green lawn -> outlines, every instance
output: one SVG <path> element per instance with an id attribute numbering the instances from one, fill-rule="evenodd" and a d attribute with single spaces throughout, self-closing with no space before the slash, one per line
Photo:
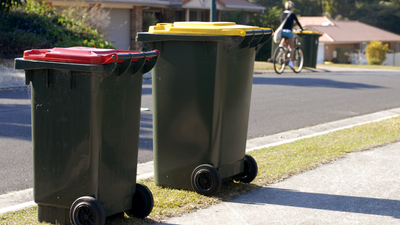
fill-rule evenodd
<path id="1" fill-rule="evenodd" d="M 302 172 L 313 169 L 319 166 L 345 156 L 347 153 L 366 150 L 379 146 L 400 141 L 400 117 L 394 117 L 394 118 L 337 131 L 322 135 L 300 140 L 290 143 L 272 147 L 260 149 L 249 153 L 256 159 L 259 167 L 259 172 L 257 178 L 250 184 L 233 183 L 233 182 L 223 185 L 219 194 L 214 197 L 206 197 L 198 194 L 192 191 L 163 188 L 154 185 L 153 178 L 139 181 L 150 188 L 153 194 L 155 202 L 154 209 L 147 219 L 141 220 L 127 217 L 108 220 L 106 224 L 142 224 L 161 221 L 171 217 L 194 211 L 201 208 L 206 208 L 210 206 L 236 197 L 243 193 L 249 192 L 263 186 L 273 183 L 281 181 L 289 177 Z M 38 208 L 34 207 L 29 209 L 11 213 L 7 213 L 0 216 L 0 224 L 40 224 L 36 221 Z"/>

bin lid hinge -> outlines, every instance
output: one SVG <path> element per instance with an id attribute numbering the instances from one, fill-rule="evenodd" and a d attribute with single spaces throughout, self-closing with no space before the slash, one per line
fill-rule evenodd
<path id="1" fill-rule="evenodd" d="M 106 77 L 112 74 L 116 68 L 117 66 L 117 61 L 114 62 L 109 64 L 107 64 L 105 69 L 106 73 L 105 77 Z"/>
<path id="2" fill-rule="evenodd" d="M 159 57 L 157 56 L 158 57 L 153 57 L 146 61 L 143 67 L 143 74 L 144 74 L 150 71 L 155 65 L 158 60 Z"/>
<path id="3" fill-rule="evenodd" d="M 119 68 L 119 70 L 117 74 L 117 76 L 119 76 L 123 74 L 128 71 L 128 70 L 130 67 L 132 63 L 132 60 L 130 59 L 125 59 Z"/>

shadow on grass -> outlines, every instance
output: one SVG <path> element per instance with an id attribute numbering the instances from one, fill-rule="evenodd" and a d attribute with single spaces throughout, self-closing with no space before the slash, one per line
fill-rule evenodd
<path id="1" fill-rule="evenodd" d="M 262 187 L 254 184 L 237 183 L 228 181 L 230 182 L 224 182 L 219 193 L 215 196 L 211 197 L 204 197 L 207 198 L 212 198 L 217 199 L 220 201 L 228 201 L 234 199 L 242 194 L 250 192 Z M 109 225 L 117 225 L 140 224 L 145 224 L 158 223 L 162 221 L 171 217 L 178 216 L 185 213 L 189 213 L 184 210 L 175 214 L 155 216 L 150 214 L 148 218 L 142 219 L 124 217 L 121 215 L 117 215 L 112 217 L 108 217 L 106 224 Z M 161 187 L 157 186 L 155 188 L 167 191 L 173 191 L 180 192 L 180 189 L 173 189 L 166 187 Z M 152 177 L 144 182 L 140 181 L 142 183 L 153 182 Z M 201 203 L 196 209 L 205 208 L 209 207 L 205 207 Z M 193 195 L 200 195 L 192 191 L 191 191 Z M 153 211 L 157 210 L 155 204 Z M 180 205 L 182 209 L 185 206 Z M 174 200 L 179 201 L 179 198 Z"/>

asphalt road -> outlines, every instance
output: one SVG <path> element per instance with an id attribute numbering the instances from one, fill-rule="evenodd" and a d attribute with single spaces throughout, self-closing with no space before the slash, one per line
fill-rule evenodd
<path id="1" fill-rule="evenodd" d="M 364 72 L 332 73 L 303 73 L 299 74 L 287 73 L 283 75 L 270 74 L 254 76 L 249 125 L 248 139 L 338 120 L 388 109 L 400 107 L 400 72 Z M 30 96 L 29 88 L 0 91 L 0 181 L 0 195 L 10 191 L 27 189 L 32 187 L 32 152 L 31 141 Z M 151 80 L 145 80 L 143 86 L 142 108 L 149 108 L 149 111 L 142 111 L 139 153 L 139 162 L 152 161 L 152 111 Z"/>

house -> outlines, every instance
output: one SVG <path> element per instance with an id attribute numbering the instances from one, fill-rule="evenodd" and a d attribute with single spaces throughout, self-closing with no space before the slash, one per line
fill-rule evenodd
<path id="1" fill-rule="evenodd" d="M 104 8 L 109 9 L 111 19 L 108 32 L 109 34 L 109 40 L 117 49 L 124 50 L 141 50 L 142 44 L 135 41 L 136 33 L 143 31 L 143 21 L 145 13 L 150 13 L 154 15 L 158 23 L 162 22 L 171 23 L 177 21 L 209 21 L 210 9 L 211 0 L 100 0 L 85 0 L 85 4 L 89 6 L 100 5 Z M 264 11 L 265 7 L 245 0 L 216 0 L 217 17 L 220 22 L 222 12 L 238 11 L 243 11 L 247 15 L 250 13 L 260 13 Z M 48 0 L 47 4 L 55 7 L 72 5 L 76 1 L 68 0 Z"/>
<path id="2" fill-rule="evenodd" d="M 330 19 L 326 17 L 299 17 L 299 21 L 304 28 L 310 29 L 322 33 L 322 35 L 319 39 L 319 43 L 317 61 L 319 63 L 323 63 L 323 61 L 337 61 L 341 63 L 347 63 L 349 60 L 349 56 L 352 53 L 364 53 L 366 46 L 370 41 L 377 40 L 388 44 L 390 52 L 400 52 L 400 35 L 375 27 L 366 24 L 358 21 L 339 21 Z"/>

